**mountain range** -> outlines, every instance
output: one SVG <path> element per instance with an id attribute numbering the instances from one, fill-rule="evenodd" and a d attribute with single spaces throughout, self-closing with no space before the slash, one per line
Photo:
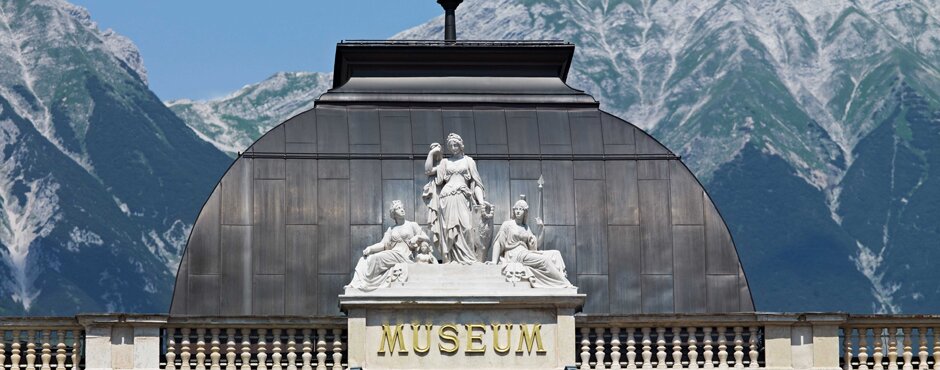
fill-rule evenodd
<path id="1" fill-rule="evenodd" d="M 731 229 L 759 311 L 933 312 L 940 304 L 940 273 L 930 262 L 940 259 L 940 86 L 940 6 L 922 0 L 780 0 L 466 0 L 457 11 L 458 39 L 563 39 L 577 45 L 568 84 L 594 95 L 606 110 L 645 129 L 678 154 L 700 178 Z M 161 312 L 167 309 L 178 259 L 195 215 L 233 156 L 273 126 L 306 109 L 330 86 L 330 73 L 285 71 L 219 99 L 161 102 L 148 88 L 143 60 L 132 42 L 112 31 L 99 29 L 85 10 L 60 0 L 0 1 L 0 210 L 0 298 L 0 314 L 52 315 L 94 311 Z M 443 32 L 440 17 L 394 35 L 395 39 L 439 39 Z"/>
<path id="2" fill-rule="evenodd" d="M 577 45 L 568 84 L 593 94 L 605 109 L 647 130 L 682 157 L 703 182 L 732 230 L 758 309 L 772 311 L 931 312 L 940 304 L 940 273 L 930 262 L 940 259 L 940 186 L 936 171 L 940 157 L 940 8 L 933 2 L 914 0 L 836 0 L 832 1 L 690 0 L 467 0 L 457 11 L 458 38 L 488 40 L 533 39 L 562 39 Z M 168 103 L 193 129 L 210 138 L 213 130 L 226 132 L 219 148 L 232 153 L 244 147 L 261 132 L 290 116 L 327 88 L 327 74 L 280 73 L 220 100 Z M 395 35 L 395 39 L 438 39 L 443 33 L 441 17 Z M 285 113 L 258 121 L 256 111 Z M 291 107 L 280 111 L 257 107 Z M 288 83 L 308 79 L 306 85 Z"/>
<path id="3" fill-rule="evenodd" d="M 80 312 L 161 312 L 167 310 L 179 257 L 196 214 L 231 159 L 197 135 L 150 91 L 140 53 L 130 40 L 109 30 L 101 31 L 84 9 L 58 0 L 0 1 L 0 211 L 0 315 L 62 315 Z"/>

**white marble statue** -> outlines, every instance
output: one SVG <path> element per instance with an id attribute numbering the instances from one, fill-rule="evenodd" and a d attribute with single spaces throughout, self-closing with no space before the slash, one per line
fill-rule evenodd
<path id="1" fill-rule="evenodd" d="M 464 146 L 462 138 L 458 134 L 450 133 L 447 138 L 447 147 L 451 153 L 451 157 L 443 158 L 440 144 L 432 144 L 425 163 L 426 174 L 432 179 L 425 187 L 423 195 L 429 209 L 428 221 L 431 232 L 434 237 L 433 243 L 437 245 L 445 263 L 471 264 L 479 262 L 478 253 L 481 247 L 472 242 L 477 239 L 472 234 L 474 211 L 474 206 L 482 206 L 484 215 L 492 215 L 493 205 L 485 201 L 483 184 L 475 163 L 471 157 L 464 154 Z"/>
<path id="2" fill-rule="evenodd" d="M 438 264 L 437 257 L 433 256 L 431 246 L 427 243 L 422 243 L 418 249 L 415 257 L 416 263 L 431 264 Z"/>
<path id="3" fill-rule="evenodd" d="M 534 236 L 527 223 L 528 205 L 523 195 L 520 200 L 516 202 L 512 209 L 511 215 L 512 219 L 506 221 L 501 225 L 493 244 L 492 251 L 492 259 L 487 263 L 504 265 L 502 272 L 508 281 L 516 282 L 521 281 L 527 281 L 533 288 L 575 288 L 567 279 L 566 268 L 560 252 L 556 250 L 538 250 L 538 245 L 544 230 L 543 221 L 537 217 L 536 221 L 540 228 L 540 237 Z"/>
<path id="4" fill-rule="evenodd" d="M 391 203 L 390 216 L 395 221 L 395 225 L 389 228 L 381 241 L 365 248 L 362 252 L 363 256 L 356 265 L 353 279 L 348 286 L 363 291 L 371 291 L 378 288 L 387 287 L 394 282 L 403 282 L 407 280 L 408 269 L 407 264 L 414 263 L 413 254 L 415 250 L 423 247 L 428 250 L 427 244 L 430 240 L 417 223 L 405 220 L 405 211 L 401 200 L 396 200 Z"/>

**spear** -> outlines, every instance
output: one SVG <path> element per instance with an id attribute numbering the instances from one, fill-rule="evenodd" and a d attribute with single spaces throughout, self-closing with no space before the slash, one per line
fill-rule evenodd
<path id="1" fill-rule="evenodd" d="M 538 181 L 537 179 L 539 198 L 539 218 L 543 223 L 545 222 L 544 218 L 543 195 L 543 186 L 545 182 L 543 175 L 540 174 Z M 540 225 L 540 228 L 538 240 L 540 241 L 544 233 L 544 225 Z"/>
<path id="2" fill-rule="evenodd" d="M 538 186 L 539 198 L 539 214 L 540 220 L 541 218 L 544 223 L 544 214 L 542 204 L 543 206 L 543 198 L 542 194 L 543 194 L 544 177 L 540 174 L 540 176 L 537 181 Z"/>

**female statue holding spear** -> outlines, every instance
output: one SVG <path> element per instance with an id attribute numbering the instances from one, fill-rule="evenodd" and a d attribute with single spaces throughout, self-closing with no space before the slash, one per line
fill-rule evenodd
<path id="1" fill-rule="evenodd" d="M 543 236 L 544 226 L 541 218 L 537 218 L 536 222 L 541 228 L 539 236 L 534 235 L 527 223 L 527 218 L 529 206 L 523 194 L 512 208 L 511 219 L 506 221 L 501 225 L 493 244 L 492 253 L 492 259 L 487 263 L 504 265 L 502 273 L 511 282 L 526 281 L 534 288 L 575 288 L 567 279 L 566 267 L 559 251 L 555 250 L 539 250 L 539 243 Z"/>

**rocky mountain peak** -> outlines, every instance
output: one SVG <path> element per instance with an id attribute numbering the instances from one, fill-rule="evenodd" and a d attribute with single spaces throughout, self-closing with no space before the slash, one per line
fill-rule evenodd
<path id="1" fill-rule="evenodd" d="M 0 282 L 0 310 L 0 314 L 67 314 L 79 311 L 161 311 L 167 307 L 168 291 L 185 238 L 198 206 L 229 160 L 220 152 L 199 138 L 146 88 L 146 72 L 138 50 L 130 40 L 110 30 L 100 31 L 85 9 L 59 0 L 0 1 Z"/>

